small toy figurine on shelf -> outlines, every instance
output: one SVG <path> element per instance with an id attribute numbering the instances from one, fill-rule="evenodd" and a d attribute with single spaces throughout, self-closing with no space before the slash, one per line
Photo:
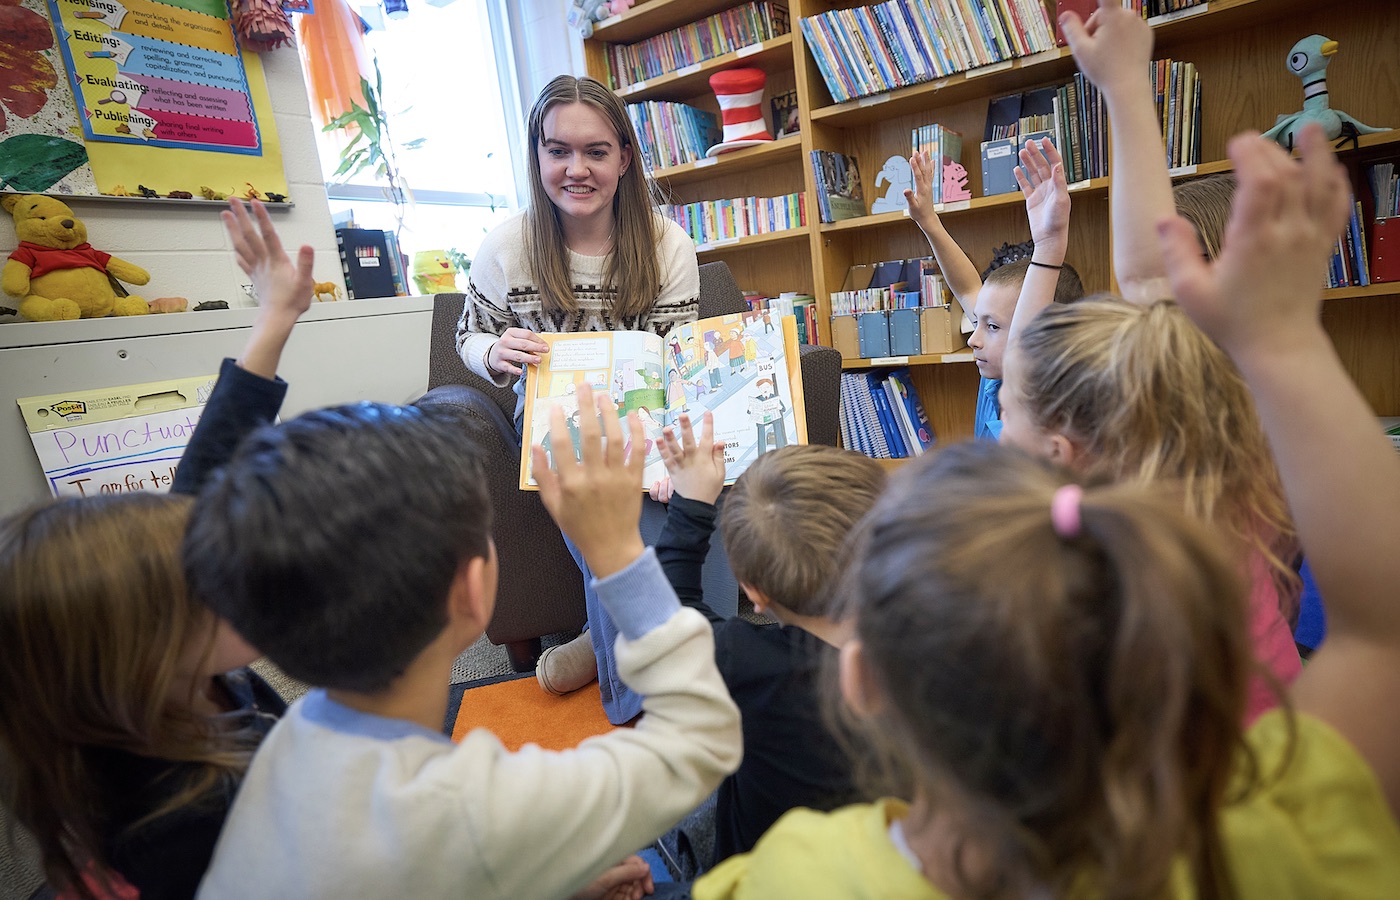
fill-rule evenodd
<path id="1" fill-rule="evenodd" d="M 138 192 L 142 198 L 151 199 L 159 198 L 159 194 L 157 191 L 142 184 L 138 184 Z"/>
<path id="2" fill-rule="evenodd" d="M 592 37 L 594 23 L 601 21 L 611 16 L 608 0 L 572 0 L 567 15 L 567 22 L 570 28 L 577 29 L 581 37 L 586 40 Z"/>
<path id="3" fill-rule="evenodd" d="M 1331 108 L 1327 89 L 1326 72 L 1332 56 L 1336 54 L 1340 44 L 1321 35 L 1313 34 L 1297 42 L 1290 51 L 1286 64 L 1289 70 L 1303 81 L 1304 102 L 1302 111 L 1278 116 L 1276 124 L 1263 135 L 1291 150 L 1294 146 L 1295 138 L 1307 124 L 1314 122 L 1320 124 L 1329 140 L 1343 139 L 1343 143 L 1348 140 L 1355 144 L 1359 135 L 1375 133 L 1388 130 L 1365 125 L 1343 111 Z"/>
<path id="4" fill-rule="evenodd" d="M 322 302 L 323 296 L 329 296 L 330 301 L 336 301 L 340 299 L 341 290 L 338 284 L 334 282 L 315 282 L 313 285 L 313 295 L 317 302 Z"/>

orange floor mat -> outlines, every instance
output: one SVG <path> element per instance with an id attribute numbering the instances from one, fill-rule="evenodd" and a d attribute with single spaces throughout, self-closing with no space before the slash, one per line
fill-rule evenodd
<path id="1" fill-rule="evenodd" d="M 552 751 L 570 749 L 589 737 L 605 733 L 613 728 L 603 712 L 597 685 L 593 684 L 563 697 L 556 697 L 543 691 L 534 677 L 528 677 L 483 686 L 464 691 L 451 736 L 458 742 L 473 728 L 485 728 L 492 731 L 511 752 L 531 742 Z"/>

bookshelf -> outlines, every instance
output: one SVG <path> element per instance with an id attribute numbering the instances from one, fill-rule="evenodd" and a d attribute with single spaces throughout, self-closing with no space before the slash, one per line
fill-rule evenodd
<path id="1" fill-rule="evenodd" d="M 796 89 L 802 132 L 769 145 L 652 173 L 670 203 L 805 191 L 809 223 L 803 228 L 706 245 L 700 249 L 701 260 L 724 259 L 743 288 L 769 293 L 797 290 L 815 295 L 822 326 L 829 324 L 829 293 L 840 288 L 850 265 L 928 254 L 927 242 L 902 210 L 822 225 L 816 212 L 814 179 L 807 162 L 811 149 L 831 150 L 857 156 L 868 204 L 885 191 L 873 183 L 888 156 L 908 154 L 911 128 L 936 122 L 962 134 L 972 200 L 942 210 L 947 228 L 981 268 L 997 245 L 1029 239 L 1020 194 L 981 196 L 979 147 L 990 98 L 1068 81 L 1076 69 L 1068 49 L 1059 48 L 840 103 L 834 103 L 799 24 L 803 17 L 865 5 L 854 0 L 787 0 L 791 33 L 654 79 L 620 94 L 626 99 L 669 99 L 717 111 L 706 80 L 715 70 L 754 63 L 769 75 L 763 108 L 774 94 Z M 1341 44 L 1327 75 L 1333 104 L 1372 125 L 1400 126 L 1400 68 L 1393 49 L 1400 45 L 1400 4 L 1377 1 L 1320 5 L 1313 0 L 1213 0 L 1154 20 L 1154 56 L 1194 62 L 1202 78 L 1201 164 L 1172 171 L 1174 179 L 1227 171 L 1226 140 L 1240 130 L 1268 128 L 1277 115 L 1302 108 L 1302 85 L 1283 65 L 1287 51 L 1300 37 L 1319 32 Z M 1400 416 L 1400 290 L 1400 282 L 1328 290 L 1322 319 L 1343 361 L 1377 415 Z M 909 357 L 907 362 L 940 440 L 970 436 L 978 375 L 961 353 Z M 608 81 L 606 43 L 642 40 L 741 4 L 734 0 L 642 0 L 624 15 L 600 24 L 585 47 L 588 73 Z M 1108 177 L 1072 184 L 1074 210 L 1068 258 L 1092 292 L 1112 289 Z M 1366 161 L 1400 158 L 1400 130 L 1362 137 L 1359 148 L 1342 152 L 1354 175 Z M 846 359 L 847 370 L 882 365 L 893 361 Z M 1053 0 L 1044 0 L 1053 20 Z M 829 325 L 820 336 L 830 342 Z"/>

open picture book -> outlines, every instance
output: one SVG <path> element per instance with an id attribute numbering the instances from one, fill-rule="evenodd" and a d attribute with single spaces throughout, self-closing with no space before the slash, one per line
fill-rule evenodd
<path id="1" fill-rule="evenodd" d="M 663 429 L 688 413 L 698 434 L 703 427 L 702 416 L 707 409 L 713 413 L 715 440 L 725 442 L 726 476 L 730 485 L 760 454 L 786 445 L 806 443 L 807 435 L 795 317 L 778 317 L 761 311 L 708 318 L 677 327 L 663 337 L 647 332 L 623 331 L 539 335 L 551 348 L 527 373 L 520 478 L 521 490 L 538 490 L 532 474 L 530 447 L 542 445 L 551 462 L 557 449 L 549 433 L 550 409 L 563 406 L 573 446 L 568 450 L 577 457 L 579 408 L 576 395 L 581 384 L 610 393 L 622 417 L 635 410 L 644 426 L 646 463 L 641 487 L 644 491 L 667 474 L 658 449 Z"/>

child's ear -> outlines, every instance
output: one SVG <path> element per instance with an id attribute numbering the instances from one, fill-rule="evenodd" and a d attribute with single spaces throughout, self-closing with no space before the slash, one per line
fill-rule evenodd
<path id="1" fill-rule="evenodd" d="M 875 715 L 883 708 L 885 699 L 876 685 L 869 670 L 862 643 L 858 638 L 852 637 L 840 647 L 839 668 L 839 681 L 842 697 L 847 706 L 859 716 L 868 717 Z"/>
<path id="2" fill-rule="evenodd" d="M 753 605 L 756 613 L 763 614 L 771 607 L 771 600 L 761 591 L 746 583 L 740 582 L 740 587 L 749 598 Z"/>
<path id="3" fill-rule="evenodd" d="M 1059 432 L 1051 432 L 1047 437 L 1049 456 L 1050 460 L 1067 469 L 1075 470 L 1078 464 L 1082 462 L 1084 454 L 1069 438 Z"/>
<path id="4" fill-rule="evenodd" d="M 448 603 L 449 620 L 478 633 L 483 633 L 490 621 L 494 611 L 498 572 L 494 545 L 490 545 L 488 556 L 477 556 L 460 563 L 449 592 Z"/>
<path id="5" fill-rule="evenodd" d="M 633 158 L 633 151 L 631 145 L 624 145 L 621 149 L 620 158 L 621 156 L 620 176 L 625 174 L 632 164 Z"/>

